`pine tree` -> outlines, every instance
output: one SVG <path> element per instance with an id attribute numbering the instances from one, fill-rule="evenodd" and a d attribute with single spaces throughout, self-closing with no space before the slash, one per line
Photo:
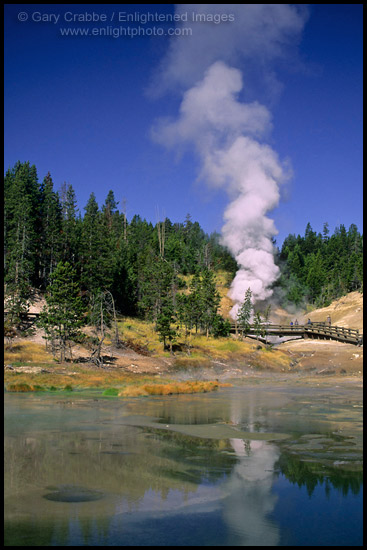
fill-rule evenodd
<path id="1" fill-rule="evenodd" d="M 207 337 L 208 337 L 215 321 L 220 301 L 220 297 L 216 287 L 215 276 L 213 271 L 206 267 L 201 274 L 201 294 L 202 312 L 201 321 Z"/>
<path id="2" fill-rule="evenodd" d="M 8 170 L 5 179 L 5 194 L 4 217 L 5 226 L 4 251 L 4 263 L 6 290 L 15 293 L 29 293 L 31 286 L 37 281 L 37 249 L 39 245 L 40 233 L 38 225 L 39 219 L 39 194 L 36 168 L 27 162 L 23 163 L 18 162 L 12 170 Z"/>
<path id="3" fill-rule="evenodd" d="M 190 324 L 195 327 L 196 333 L 197 333 L 202 321 L 202 316 L 203 308 L 201 287 L 201 283 L 200 272 L 197 270 L 192 279 L 190 286 L 190 293 L 186 300 L 187 312 L 190 320 Z"/>
<path id="4" fill-rule="evenodd" d="M 323 267 L 323 263 L 320 249 L 316 254 L 312 254 L 306 258 L 306 262 L 307 274 L 306 283 L 310 291 L 309 299 L 310 299 L 312 303 L 316 301 L 317 297 L 320 295 L 325 279 L 325 273 Z"/>
<path id="5" fill-rule="evenodd" d="M 227 337 L 230 335 L 231 327 L 231 323 L 228 319 L 224 319 L 221 315 L 217 314 L 216 314 L 213 320 L 211 332 L 215 338 L 222 337 Z"/>
<path id="6" fill-rule="evenodd" d="M 106 222 L 110 230 L 112 229 L 113 221 L 113 220 L 116 216 L 117 212 L 117 208 L 118 202 L 116 202 L 114 194 L 112 190 L 110 190 L 106 198 L 105 203 L 103 206 L 102 210 L 105 216 Z"/>
<path id="7" fill-rule="evenodd" d="M 174 296 L 174 287 L 175 273 L 173 267 L 161 257 L 157 257 L 151 249 L 142 259 L 139 270 L 139 277 L 138 281 L 140 294 L 138 304 L 140 310 L 146 318 L 156 323 L 159 316 L 161 314 L 163 305 L 169 302 L 173 304 Z"/>
<path id="8" fill-rule="evenodd" d="M 248 334 L 250 329 L 250 321 L 253 309 L 252 298 L 252 292 L 250 286 L 245 293 L 244 301 L 238 312 L 237 317 L 237 322 L 242 334 L 242 338 Z"/>
<path id="9" fill-rule="evenodd" d="M 330 231 L 329 230 L 329 226 L 328 222 L 325 222 L 323 226 L 323 241 L 327 241 L 329 239 L 329 235 Z"/>
<path id="10" fill-rule="evenodd" d="M 62 222 L 62 209 L 58 194 L 53 189 L 53 182 L 49 171 L 41 184 L 40 191 L 41 237 L 41 245 L 39 251 L 40 281 L 43 287 L 47 287 L 50 281 L 50 277 L 53 271 L 60 259 L 61 254 Z"/>
<path id="11" fill-rule="evenodd" d="M 168 348 L 167 347 L 167 342 L 168 340 L 170 352 L 172 353 L 173 349 L 173 344 L 177 336 L 177 331 L 171 326 L 175 321 L 172 304 L 166 303 L 162 308 L 158 316 L 156 326 L 156 330 L 159 334 L 159 338 L 163 343 L 164 349 Z"/>
<path id="12" fill-rule="evenodd" d="M 316 245 L 316 233 L 313 231 L 310 223 L 308 223 L 306 227 L 304 240 L 303 242 L 304 248 L 304 252 L 308 254 L 312 253 L 315 251 Z"/>
<path id="13" fill-rule="evenodd" d="M 62 230 L 63 234 L 62 245 L 62 258 L 64 262 L 69 262 L 72 266 L 77 267 L 79 258 L 80 244 L 80 240 L 81 220 L 77 218 L 78 210 L 76 196 L 75 192 L 71 184 L 67 185 L 64 183 L 61 190 L 62 219 Z"/>
<path id="14" fill-rule="evenodd" d="M 67 346 L 70 340 L 77 338 L 80 334 L 79 330 L 83 323 L 83 314 L 84 308 L 80 294 L 79 285 L 76 279 L 76 272 L 68 262 L 59 262 L 56 267 L 51 276 L 51 282 L 47 289 L 46 300 L 46 305 L 40 315 L 40 319 L 39 324 L 44 328 L 47 340 L 51 341 L 53 352 L 56 353 L 56 348 L 59 349 L 61 362 L 65 360 Z"/>
<path id="15" fill-rule="evenodd" d="M 107 260 L 105 257 L 105 247 L 102 223 L 102 216 L 97 203 L 94 193 L 91 193 L 85 209 L 85 213 L 81 230 L 81 243 L 80 260 L 81 282 L 84 290 L 88 290 L 91 294 L 95 294 L 98 289 L 106 289 L 111 278 L 107 274 Z"/>
<path id="16" fill-rule="evenodd" d="M 123 241 L 123 219 L 117 210 L 118 201 L 116 202 L 113 191 L 109 190 L 105 203 L 102 208 L 101 221 L 101 237 L 99 257 L 104 281 L 102 288 L 111 289 L 114 281 L 118 276 L 117 271 L 117 267 L 119 263 L 119 253 L 121 245 Z"/>
<path id="17" fill-rule="evenodd" d="M 257 340 L 259 336 L 263 336 L 265 335 L 265 331 L 263 325 L 263 320 L 260 311 L 256 311 L 254 315 L 253 325 L 254 325 L 255 334 L 257 335 Z"/>

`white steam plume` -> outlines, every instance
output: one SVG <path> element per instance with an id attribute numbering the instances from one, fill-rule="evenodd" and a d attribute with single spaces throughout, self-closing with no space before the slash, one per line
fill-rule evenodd
<path id="1" fill-rule="evenodd" d="M 276 77 L 274 64 L 285 60 L 293 67 L 299 63 L 296 46 L 308 16 L 308 8 L 306 4 L 289 5 L 283 4 L 176 4 L 175 8 L 175 16 L 181 20 L 176 24 L 182 31 L 180 35 L 172 39 L 150 86 L 150 92 L 154 97 L 173 89 L 187 89 L 201 79 L 206 69 L 215 62 L 220 60 L 232 66 L 239 67 L 246 72 L 247 87 L 251 78 L 256 78 L 263 88 L 270 87 L 273 95 L 278 93 L 282 86 Z"/>
<path id="2" fill-rule="evenodd" d="M 178 117 L 174 119 L 160 119 L 152 130 L 153 139 L 167 147 L 176 149 L 185 145 L 192 145 L 202 161 L 200 177 L 210 186 L 225 189 L 230 201 L 224 213 L 224 225 L 222 229 L 222 241 L 234 255 L 240 268 L 232 284 L 229 295 L 236 303 L 231 313 L 235 317 L 240 303 L 244 300 L 246 289 L 251 287 L 254 302 L 269 298 L 273 292 L 268 288 L 277 278 L 279 271 L 274 262 L 272 238 L 277 232 L 273 221 L 266 215 L 278 205 L 280 197 L 279 186 L 289 177 L 289 169 L 279 161 L 276 152 L 262 141 L 271 131 L 271 116 L 269 110 L 257 101 L 244 103 L 238 99 L 243 87 L 241 71 L 226 64 L 243 59 L 245 68 L 255 60 L 260 61 L 264 71 L 269 60 L 281 55 L 291 36 L 297 36 L 303 25 L 304 19 L 295 8 L 287 5 L 195 5 L 195 9 L 200 12 L 235 11 L 239 20 L 232 26 L 215 27 L 207 25 L 193 40 L 173 41 L 167 57 L 162 87 L 190 83 L 191 87 L 184 93 Z M 184 13 L 185 7 L 193 5 L 179 5 L 177 13 Z M 193 80 L 200 73 L 204 75 L 192 86 Z M 272 73 L 269 69 L 266 74 L 273 80 Z"/>
<path id="3" fill-rule="evenodd" d="M 224 214 L 225 224 L 222 229 L 222 241 L 234 255 L 240 267 L 231 287 L 230 297 L 237 302 L 243 301 L 246 290 L 250 286 L 255 301 L 265 299 L 272 294 L 268 287 L 276 278 L 279 272 L 273 261 L 273 247 L 271 238 L 277 233 L 273 221 L 266 217 L 267 212 L 277 206 L 279 199 L 278 184 L 285 179 L 285 173 L 275 153 L 269 146 L 259 143 L 258 138 L 269 130 L 270 122 L 270 114 L 266 108 L 257 103 L 245 104 L 239 102 L 236 97 L 242 86 L 241 73 L 236 69 L 230 68 L 221 62 L 216 62 L 208 69 L 203 80 L 184 94 L 178 119 L 173 121 L 164 120 L 158 123 L 153 132 L 154 139 L 167 146 L 171 147 L 187 142 L 193 143 L 202 160 L 202 176 L 210 185 L 225 188 L 231 200 Z"/>

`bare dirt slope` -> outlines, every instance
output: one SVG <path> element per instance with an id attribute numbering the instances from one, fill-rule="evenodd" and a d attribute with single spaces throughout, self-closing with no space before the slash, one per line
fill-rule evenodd
<path id="1" fill-rule="evenodd" d="M 314 310 L 307 314 L 304 314 L 303 320 L 307 321 L 307 317 L 316 322 L 325 321 L 329 315 L 331 318 L 331 324 L 349 328 L 359 329 L 363 334 L 363 295 L 358 292 L 353 292 L 334 301 L 328 306 L 324 308 Z"/>
<path id="2" fill-rule="evenodd" d="M 314 371 L 320 374 L 337 374 L 341 373 L 363 375 L 363 347 L 329 340 L 319 340 L 308 339 L 285 342 L 278 347 L 297 357 L 297 367 L 304 371 Z M 332 302 L 329 306 L 298 315 L 299 323 L 306 322 L 309 317 L 314 323 L 325 321 L 330 315 L 332 325 L 358 329 L 363 335 L 363 295 L 358 292 L 353 292 Z"/>
<path id="3" fill-rule="evenodd" d="M 332 319 L 330 324 L 348 328 L 359 329 L 363 334 L 363 294 L 356 292 L 352 292 L 334 301 L 327 307 L 306 311 L 301 309 L 290 312 L 280 307 L 273 307 L 271 312 L 270 319 L 272 323 L 288 324 L 292 321 L 298 320 L 299 324 L 305 324 L 309 318 L 314 322 L 326 322 L 328 315 Z"/>

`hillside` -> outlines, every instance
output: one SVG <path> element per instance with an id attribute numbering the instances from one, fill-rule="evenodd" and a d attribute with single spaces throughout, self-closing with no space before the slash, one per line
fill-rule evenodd
<path id="1" fill-rule="evenodd" d="M 359 292 L 352 292 L 334 301 L 327 307 L 311 310 L 298 310 L 290 313 L 279 307 L 274 309 L 271 319 L 272 322 L 288 324 L 292 320 L 298 319 L 299 324 L 305 324 L 309 318 L 313 322 L 324 322 L 330 316 L 332 325 L 336 325 L 342 327 L 358 329 L 363 333 L 363 295 Z"/>
<path id="2" fill-rule="evenodd" d="M 315 373 L 323 375 L 363 376 L 363 347 L 358 347 L 351 344 L 345 344 L 337 341 L 304 339 L 285 342 L 279 346 L 281 350 L 297 357 L 297 368 L 304 372 Z M 301 324 L 309 318 L 314 322 L 326 321 L 326 317 L 330 315 L 332 324 L 348 328 L 357 328 L 363 334 L 363 295 L 358 292 L 353 292 L 334 301 L 327 307 L 305 312 L 297 318 Z"/>
<path id="3" fill-rule="evenodd" d="M 359 292 L 352 292 L 332 302 L 329 306 L 312 311 L 304 315 L 302 319 L 303 320 L 307 321 L 308 318 L 315 322 L 325 321 L 328 316 L 331 316 L 331 324 L 349 328 L 353 328 L 358 329 L 363 332 L 363 295 Z"/>

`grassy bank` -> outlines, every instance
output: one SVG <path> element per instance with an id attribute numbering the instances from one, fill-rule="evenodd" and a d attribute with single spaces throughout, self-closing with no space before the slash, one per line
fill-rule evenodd
<path id="1" fill-rule="evenodd" d="M 217 381 L 195 381 L 179 382 L 172 380 L 169 376 L 151 375 L 128 372 L 119 368 L 99 369 L 91 365 L 70 362 L 66 363 L 59 363 L 53 359 L 52 355 L 45 350 L 45 346 L 39 343 L 23 341 L 11 346 L 6 346 L 4 356 L 6 367 L 4 375 L 5 390 L 9 392 L 66 391 L 79 391 L 89 389 L 98 390 L 104 396 L 134 397 L 152 395 L 167 395 L 183 393 L 194 393 L 218 390 L 219 385 Z M 142 345 L 140 341 L 136 345 Z"/>
<path id="2" fill-rule="evenodd" d="M 185 336 L 184 331 L 174 346 L 174 366 L 182 368 L 189 367 L 210 366 L 213 362 L 234 363 L 248 363 L 252 368 L 276 370 L 287 370 L 290 366 L 290 359 L 288 354 L 280 350 L 268 348 L 252 339 L 239 340 L 231 336 L 226 338 L 214 338 L 193 332 Z M 133 342 L 152 357 L 161 358 L 173 358 L 168 351 L 164 351 L 153 324 L 131 318 L 127 318 L 119 323 L 119 330 L 123 337 Z"/>
<path id="3" fill-rule="evenodd" d="M 106 397 L 136 397 L 152 395 L 164 395 L 198 393 L 213 391 L 226 384 L 221 384 L 216 381 L 194 381 L 179 382 L 166 378 L 149 377 L 137 374 L 129 374 L 118 372 L 91 371 L 81 367 L 76 370 L 63 367 L 58 367 L 51 372 L 7 372 L 5 376 L 5 390 L 9 392 L 37 392 L 41 391 L 58 392 L 67 392 L 87 390 L 99 390 L 100 394 Z"/>
<path id="4" fill-rule="evenodd" d="M 52 354 L 46 351 L 45 344 L 41 344 L 23 339 L 25 340 L 12 344 L 5 344 L 4 351 L 4 363 L 5 365 L 9 364 L 22 366 L 29 364 L 50 364 L 54 363 Z"/>
<path id="5" fill-rule="evenodd" d="M 4 353 L 5 375 L 5 388 L 9 391 L 37 391 L 69 388 L 76 389 L 96 388 L 104 391 L 116 387 L 120 395 L 134 394 L 143 395 L 158 393 L 181 393 L 214 390 L 214 386 L 172 386 L 173 382 L 170 378 L 171 369 L 183 371 L 190 370 L 190 379 L 195 379 L 195 370 L 215 366 L 238 365 L 258 370 L 283 371 L 290 370 L 290 355 L 286 352 L 268 349 L 254 340 L 237 341 L 234 337 L 222 338 L 214 338 L 199 334 L 182 335 L 175 345 L 173 355 L 164 350 L 152 323 L 148 323 L 132 318 L 126 318 L 119 322 L 120 337 L 128 347 L 116 349 L 110 339 L 105 339 L 103 353 L 110 356 L 106 369 L 99 369 L 86 362 L 90 351 L 80 345 L 75 347 L 73 352 L 74 362 L 59 363 L 45 348 L 45 344 L 39 337 L 37 342 L 29 338 L 20 339 L 12 344 L 6 344 Z M 158 389 L 158 385 L 167 385 Z"/>

